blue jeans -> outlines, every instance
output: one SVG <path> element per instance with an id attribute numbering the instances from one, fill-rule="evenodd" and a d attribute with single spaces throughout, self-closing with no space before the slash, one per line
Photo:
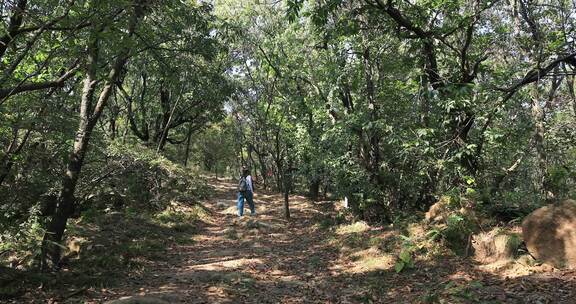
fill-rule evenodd
<path id="1" fill-rule="evenodd" d="M 244 204 L 244 200 L 246 199 L 247 200 L 252 214 L 255 214 L 255 208 L 253 200 L 253 192 L 251 191 L 247 191 L 243 193 L 242 192 L 238 192 L 238 199 L 237 203 L 238 213 L 239 216 L 243 216 Z"/>

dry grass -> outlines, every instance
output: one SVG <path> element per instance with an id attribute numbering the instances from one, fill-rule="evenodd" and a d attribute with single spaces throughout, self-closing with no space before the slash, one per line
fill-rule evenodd
<path id="1" fill-rule="evenodd" d="M 350 257 L 353 261 L 353 266 L 347 272 L 354 273 L 361 273 L 370 272 L 378 270 L 388 270 L 393 268 L 396 258 L 393 254 L 384 252 L 376 247 L 370 247 L 370 248 L 353 253 Z"/>
<path id="2" fill-rule="evenodd" d="M 370 226 L 365 222 L 363 221 L 359 221 L 354 223 L 340 226 L 336 229 L 336 233 L 340 235 L 343 235 L 357 233 L 361 233 L 370 230 Z"/>

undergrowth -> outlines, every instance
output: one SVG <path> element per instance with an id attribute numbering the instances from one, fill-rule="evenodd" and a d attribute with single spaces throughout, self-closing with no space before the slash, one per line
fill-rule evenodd
<path id="1" fill-rule="evenodd" d="M 56 289 L 103 288 L 113 285 L 144 270 L 146 266 L 166 257 L 171 247 L 193 243 L 192 237 L 197 231 L 198 222 L 208 220 L 209 214 L 197 201 L 209 195 L 210 188 L 197 172 L 174 163 L 144 148 L 126 147 L 119 145 L 110 145 L 106 167 L 115 173 L 97 185 L 82 184 L 79 188 L 79 213 L 68 221 L 65 241 L 62 245 L 63 255 L 59 271 L 52 273 L 41 273 L 37 271 L 44 229 L 48 217 L 40 215 L 41 204 L 32 204 L 28 214 L 20 219 L 19 229 L 0 232 L 0 267 L 13 270 L 11 280 L 18 283 L 2 285 L 0 297 L 10 298 L 29 288 L 40 286 L 46 290 Z"/>

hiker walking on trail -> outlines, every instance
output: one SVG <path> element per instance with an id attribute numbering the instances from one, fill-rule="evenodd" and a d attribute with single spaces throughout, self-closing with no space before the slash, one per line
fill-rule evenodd
<path id="1" fill-rule="evenodd" d="M 249 169 L 243 168 L 238 187 L 238 199 L 237 203 L 238 213 L 239 216 L 243 216 L 244 210 L 244 201 L 247 200 L 251 212 L 251 216 L 256 214 L 253 198 L 253 181 Z"/>

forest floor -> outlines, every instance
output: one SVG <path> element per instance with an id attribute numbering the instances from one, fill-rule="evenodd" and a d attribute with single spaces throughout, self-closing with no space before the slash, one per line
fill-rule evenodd
<path id="1" fill-rule="evenodd" d="M 174 225 L 149 235 L 155 228 L 141 222 L 133 236 L 121 223 L 116 229 L 128 231 L 128 238 L 146 239 L 136 247 L 148 251 L 158 247 L 155 255 L 146 255 L 133 248 L 122 255 L 118 261 L 116 273 L 93 273 L 91 278 L 102 278 L 101 287 L 94 287 L 78 288 L 81 280 L 71 272 L 68 281 L 64 278 L 60 287 L 68 287 L 67 291 L 29 291 L 14 302 L 63 303 L 98 303 L 125 298 L 120 303 L 560 303 L 576 303 L 576 272 L 552 270 L 540 271 L 510 272 L 511 265 L 487 267 L 454 255 L 441 255 L 429 260 L 417 260 L 413 268 L 397 273 L 394 268 L 399 246 L 398 230 L 389 228 L 374 229 L 362 223 L 337 225 L 337 202 L 312 202 L 300 196 L 291 196 L 291 221 L 283 218 L 283 200 L 281 195 L 270 193 L 256 193 L 257 215 L 237 218 L 235 206 L 235 183 L 211 180 L 214 191 L 211 198 L 202 202 L 206 215 L 193 223 L 193 229 L 185 225 Z M 115 260 L 92 261 L 92 263 L 113 264 Z M 95 250 L 99 247 L 94 241 L 89 250 Z M 104 248 L 103 255 L 112 254 Z M 117 244 L 127 240 L 115 240 Z"/>

